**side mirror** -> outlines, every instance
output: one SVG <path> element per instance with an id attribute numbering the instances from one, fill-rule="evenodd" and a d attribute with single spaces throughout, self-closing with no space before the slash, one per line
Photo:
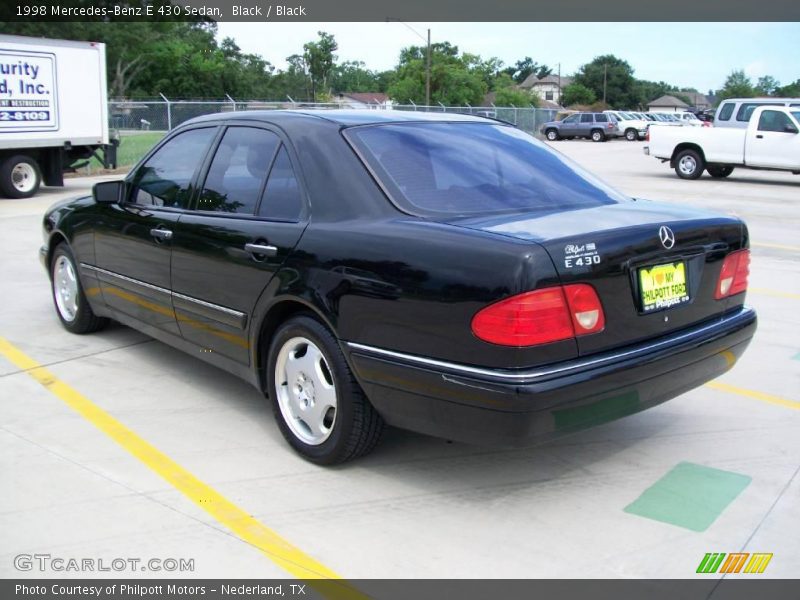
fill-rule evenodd
<path id="1" fill-rule="evenodd" d="M 124 181 L 109 181 L 107 182 L 101 182 L 94 185 L 92 194 L 96 203 L 101 204 L 116 204 L 120 202 L 122 198 L 122 194 L 124 187 Z"/>
<path id="2" fill-rule="evenodd" d="M 786 124 L 784 127 L 784 132 L 789 133 L 796 134 L 798 133 L 798 129 L 792 124 Z"/>

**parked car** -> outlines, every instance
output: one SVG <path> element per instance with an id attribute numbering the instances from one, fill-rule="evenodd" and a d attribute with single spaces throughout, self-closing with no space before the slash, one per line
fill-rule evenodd
<path id="1" fill-rule="evenodd" d="M 760 106 L 786 106 L 794 108 L 800 107 L 800 98 L 731 98 L 722 102 L 717 109 L 714 118 L 714 125 L 717 127 L 731 127 L 743 129 L 747 128 L 754 109 Z"/>
<path id="2" fill-rule="evenodd" d="M 603 142 L 610 138 L 619 137 L 623 134 L 618 126 L 616 118 L 603 113 L 579 112 L 568 116 L 562 120 L 545 123 L 540 129 L 541 133 L 550 141 L 554 141 L 562 139 L 587 138 L 597 142 Z"/>
<path id="3" fill-rule="evenodd" d="M 704 126 L 704 122 L 699 119 L 694 113 L 687 111 L 682 111 L 674 113 L 674 117 L 681 121 L 684 125 L 693 126 L 697 127 Z"/>
<path id="4" fill-rule="evenodd" d="M 714 178 L 728 177 L 736 167 L 789 171 L 800 175 L 800 109 L 778 106 L 761 106 L 754 110 L 747 129 L 718 127 L 676 130 L 667 128 L 654 128 L 650 132 L 649 145 L 644 148 L 645 153 L 670 163 L 678 176 L 684 179 L 698 179 L 706 171 Z"/>
<path id="5" fill-rule="evenodd" d="M 755 312 L 744 305 L 749 257 L 747 228 L 740 219 L 672 204 L 635 201 L 610 188 L 559 153 L 512 126 L 473 116 L 389 111 L 298 111 L 234 111 L 196 118 L 173 130 L 121 181 L 98 183 L 90 196 L 57 203 L 45 213 L 41 259 L 49 275 L 56 313 L 66 330 L 78 334 L 96 331 L 112 318 L 247 380 L 270 399 L 281 433 L 295 450 L 314 463 L 333 464 L 367 453 L 378 443 L 384 423 L 452 440 L 512 446 L 561 435 L 658 405 L 727 371 L 746 348 L 756 328 Z"/>
<path id="6" fill-rule="evenodd" d="M 636 141 L 645 138 L 647 130 L 647 121 L 629 112 L 623 111 L 617 111 L 607 110 L 603 112 L 614 116 L 617 120 L 619 128 L 626 140 L 631 141 Z"/>

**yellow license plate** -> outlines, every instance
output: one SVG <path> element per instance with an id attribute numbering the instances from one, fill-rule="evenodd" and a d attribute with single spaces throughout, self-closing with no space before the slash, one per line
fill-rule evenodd
<path id="1" fill-rule="evenodd" d="M 689 298 L 686 275 L 686 266 L 684 261 L 643 268 L 639 269 L 639 287 L 643 313 L 670 308 L 688 302 Z"/>

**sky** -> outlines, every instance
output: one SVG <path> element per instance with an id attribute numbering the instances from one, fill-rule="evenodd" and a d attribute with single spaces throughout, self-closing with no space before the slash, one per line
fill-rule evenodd
<path id="1" fill-rule="evenodd" d="M 302 53 L 302 44 L 317 38 L 318 30 L 334 34 L 339 47 L 337 54 L 340 60 L 362 60 L 372 70 L 386 70 L 395 67 L 401 47 L 425 43 L 409 27 L 424 37 L 430 27 L 432 42 L 449 41 L 461 49 L 485 58 L 498 57 L 509 65 L 527 56 L 556 70 L 560 62 L 562 75 L 570 75 L 582 65 L 603 54 L 613 54 L 629 62 L 637 78 L 665 82 L 682 87 L 693 87 L 702 92 L 722 87 L 726 77 L 733 69 L 743 69 L 755 82 L 759 76 L 773 75 L 783 86 L 800 78 L 800 23 L 429 23 L 377 22 L 373 23 L 227 23 L 218 24 L 219 38 L 232 37 L 244 52 L 259 54 L 278 68 L 285 68 L 287 56 Z"/>

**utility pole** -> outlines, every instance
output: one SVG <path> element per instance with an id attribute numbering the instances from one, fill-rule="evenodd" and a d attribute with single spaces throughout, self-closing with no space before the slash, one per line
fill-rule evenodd
<path id="1" fill-rule="evenodd" d="M 607 63 L 604 63 L 604 71 L 603 92 L 603 104 L 606 104 L 607 94 Z"/>
<path id="2" fill-rule="evenodd" d="M 426 43 L 426 106 L 430 106 L 430 90 L 431 68 L 431 32 L 429 27 L 427 30 L 427 39 L 421 35 L 418 31 L 400 19 L 391 17 L 387 17 L 386 22 L 399 22 L 411 31 Z"/>
<path id="3" fill-rule="evenodd" d="M 426 69 L 426 105 L 430 106 L 430 88 L 431 66 L 431 38 L 430 27 L 427 30 L 427 46 Z"/>
<path id="4" fill-rule="evenodd" d="M 563 106 L 562 102 L 562 98 L 561 75 L 561 65 L 559 61 L 558 66 L 558 95 L 557 104 L 561 106 Z"/>

